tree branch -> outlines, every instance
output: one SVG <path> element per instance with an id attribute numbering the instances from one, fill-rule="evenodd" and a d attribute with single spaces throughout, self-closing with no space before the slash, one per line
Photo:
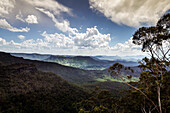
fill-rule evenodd
<path id="1" fill-rule="evenodd" d="M 124 83 L 131 87 L 132 88 L 138 91 L 143 95 L 147 98 L 145 99 L 147 99 L 154 105 L 158 112 L 159 112 L 159 111 L 156 104 L 143 92 L 138 88 L 133 86 L 125 81 L 122 77 L 120 73 L 120 70 L 118 70 L 118 75 Z"/>

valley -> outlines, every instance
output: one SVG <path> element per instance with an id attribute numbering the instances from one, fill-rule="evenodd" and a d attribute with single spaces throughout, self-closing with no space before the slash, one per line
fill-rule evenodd
<path id="1" fill-rule="evenodd" d="M 0 108 L 1 111 L 5 110 L 9 112 L 11 111 L 16 112 L 21 112 L 20 110 L 27 112 L 35 111 L 40 112 L 47 112 L 51 111 L 56 112 L 65 112 L 72 111 L 73 113 L 77 110 L 71 105 L 76 101 L 80 101 L 90 96 L 92 92 L 97 88 L 95 87 L 100 87 L 100 90 L 109 90 L 114 96 L 119 98 L 122 94 L 121 91 L 130 88 L 126 84 L 122 83 L 118 77 L 111 77 L 108 71 L 108 68 L 101 70 L 89 70 L 81 69 L 73 67 L 66 66 L 53 62 L 45 61 L 48 55 L 38 55 L 40 54 L 27 55 L 21 57 L 21 53 L 17 57 L 13 56 L 9 53 L 0 52 L 0 92 L 1 96 L 0 97 L 0 103 L 4 104 Z M 80 62 L 84 60 L 84 62 L 90 60 L 96 65 L 102 61 L 97 61 L 89 57 L 74 57 L 74 61 L 77 60 Z M 133 74 L 126 70 L 122 70 L 123 74 Z M 139 70 L 135 70 L 136 72 L 135 74 L 140 72 Z M 128 79 L 125 75 L 123 79 Z M 138 79 L 138 76 L 134 77 Z M 63 57 L 60 58 L 63 59 Z"/>
<path id="2" fill-rule="evenodd" d="M 52 55 L 42 54 L 38 54 L 32 53 L 34 54 L 22 53 L 11 53 L 12 56 L 21 57 L 25 59 L 36 60 L 49 62 L 53 62 L 66 66 L 68 66 L 82 69 L 89 70 L 103 70 L 110 67 L 110 66 L 116 62 L 118 62 L 126 66 L 133 67 L 138 65 L 138 61 L 140 57 L 138 55 L 136 59 L 135 58 L 129 59 L 131 58 L 121 57 L 123 58 L 116 56 L 79 56 L 61 55 Z"/>
<path id="3" fill-rule="evenodd" d="M 115 61 L 100 59 L 96 56 L 91 57 L 89 56 L 72 56 L 66 55 L 68 56 L 54 55 L 33 54 L 19 53 L 11 53 L 11 55 L 18 57 L 19 57 L 25 62 L 31 62 L 37 65 L 40 70 L 44 71 L 48 71 L 53 72 L 59 75 L 65 79 L 66 80 L 73 83 L 92 83 L 97 81 L 99 82 L 112 81 L 123 82 L 118 78 L 120 77 L 111 77 L 109 71 L 108 73 L 108 68 L 115 63 L 118 62 L 124 65 L 132 68 L 135 72 L 133 73 L 127 70 L 121 70 L 122 74 L 123 77 L 124 75 L 124 79 L 128 80 L 126 76 L 128 74 L 133 75 L 133 81 L 137 81 L 140 73 L 141 73 L 141 70 L 137 67 L 138 63 L 133 61 L 120 60 L 116 59 Z"/>

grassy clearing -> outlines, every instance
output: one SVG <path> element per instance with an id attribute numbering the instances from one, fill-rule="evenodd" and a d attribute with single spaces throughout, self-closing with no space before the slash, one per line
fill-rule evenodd
<path id="1" fill-rule="evenodd" d="M 99 82 L 113 81 L 118 82 L 123 82 L 119 77 L 115 77 L 115 78 L 111 76 L 105 75 L 104 74 L 102 78 L 96 78 L 95 80 Z M 123 78 L 126 82 L 130 82 L 131 81 L 135 82 L 139 81 L 139 78 L 137 77 L 132 77 L 132 79 L 130 80 L 125 76 L 123 76 Z"/>

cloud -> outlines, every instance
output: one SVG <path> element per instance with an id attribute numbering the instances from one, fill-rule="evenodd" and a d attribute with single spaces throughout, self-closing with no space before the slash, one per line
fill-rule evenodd
<path id="1" fill-rule="evenodd" d="M 37 24 L 38 23 L 37 18 L 35 15 L 28 15 L 26 19 L 25 20 L 27 23 L 32 24 Z"/>
<path id="2" fill-rule="evenodd" d="M 25 39 L 25 36 L 22 35 L 18 35 L 18 38 L 22 40 Z"/>
<path id="3" fill-rule="evenodd" d="M 90 6 L 90 8 L 96 10 L 100 12 L 109 19 L 114 22 L 119 24 L 123 24 L 128 26 L 137 27 L 141 26 L 143 23 L 151 25 L 155 25 L 159 18 L 169 9 L 170 9 L 170 1 L 168 0 L 130 0 L 107 0 L 107 2 L 104 0 L 89 0 Z"/>
<path id="4" fill-rule="evenodd" d="M 21 11 L 18 12 L 20 13 L 16 15 L 16 19 L 21 21 L 24 22 L 26 21 L 23 19 L 23 16 L 21 12 Z"/>
<path id="5" fill-rule="evenodd" d="M 60 15 L 61 17 L 62 13 L 66 13 L 72 16 L 73 16 L 72 11 L 71 9 L 59 3 L 58 1 L 54 0 L 0 0 L 0 16 L 4 16 L 5 14 L 5 16 L 11 14 L 11 12 L 14 13 L 18 12 L 19 10 L 23 10 L 24 7 L 24 9 L 23 13 L 27 14 L 32 12 L 32 13 L 36 12 L 35 7 L 42 8 L 47 10 L 51 12 L 55 15 Z M 27 10 L 28 9 L 30 10 Z"/>
<path id="6" fill-rule="evenodd" d="M 57 54 L 84 55 L 108 55 L 113 56 L 117 55 L 122 56 L 126 55 L 127 56 L 146 55 L 148 54 L 142 52 L 141 50 L 141 46 L 135 45 L 132 42 L 132 38 L 131 38 L 127 41 L 123 43 L 119 43 L 111 48 L 109 45 L 100 47 L 94 45 L 90 42 L 93 42 L 93 39 L 88 39 L 89 43 L 86 41 L 85 40 L 80 43 L 84 43 L 83 42 L 86 44 L 77 45 L 73 37 L 66 37 L 65 35 L 61 34 L 56 34 L 58 33 L 52 34 L 47 34 L 45 31 L 43 34 L 42 32 L 43 39 L 39 39 L 39 38 L 35 40 L 33 39 L 26 40 L 20 43 L 17 43 L 12 40 L 9 42 L 8 42 L 4 39 L 0 38 L 0 50 L 11 52 L 37 52 L 42 53 Z M 89 36 L 92 36 L 97 34 L 99 33 L 95 33 L 92 29 L 91 35 Z M 105 37 L 104 39 L 106 40 L 110 40 Z M 88 33 L 83 33 L 87 36 Z M 6 48 L 1 48 L 2 46 Z M 86 45 L 89 45 L 87 48 Z"/>
<path id="7" fill-rule="evenodd" d="M 69 37 L 65 36 L 66 35 L 56 33 L 54 34 L 47 34 L 45 31 L 44 33 L 43 31 L 42 36 L 45 37 L 44 40 L 45 44 L 46 42 L 48 47 L 49 45 L 49 48 L 54 48 L 58 49 L 57 48 L 63 49 L 66 48 L 64 49 L 69 48 L 69 49 L 73 48 L 74 44 L 73 40 Z"/>
<path id="8" fill-rule="evenodd" d="M 49 48 L 50 46 L 56 48 L 62 48 L 73 49 L 71 48 L 83 49 L 87 48 L 89 49 L 104 48 L 109 47 L 109 42 L 111 41 L 110 34 L 102 34 L 98 31 L 97 27 L 93 27 L 95 28 L 87 28 L 87 31 L 84 33 L 76 33 L 75 36 L 66 36 L 63 34 L 57 34 L 59 33 L 51 34 L 47 34 L 46 32 L 42 33 L 42 36 L 45 37 L 44 40 L 44 42 L 48 43 Z"/>
<path id="9" fill-rule="evenodd" d="M 133 44 L 133 41 L 131 37 L 129 40 L 124 42 L 125 43 L 118 43 L 114 46 L 111 48 L 114 50 L 124 51 L 128 51 L 137 50 L 137 51 L 141 50 L 141 45 L 137 45 Z"/>
<path id="10" fill-rule="evenodd" d="M 7 41 L 6 43 L 6 40 L 0 37 L 0 46 L 6 45 Z"/>
<path id="11" fill-rule="evenodd" d="M 109 47 L 109 42 L 111 41 L 110 34 L 103 34 L 99 33 L 99 32 L 96 26 L 93 28 L 87 28 L 86 33 L 76 33 L 76 34 L 73 38 L 75 46 L 79 47 L 80 48 L 94 48 L 92 49 L 97 48 L 102 48 Z"/>
<path id="12" fill-rule="evenodd" d="M 61 4 L 54 0 L 26 0 L 24 1 L 30 4 L 35 7 L 41 8 L 51 11 L 56 15 L 58 15 L 62 13 L 60 12 L 64 12 L 68 14 L 72 15 L 71 9 Z"/>
<path id="13" fill-rule="evenodd" d="M 0 28 L 8 30 L 14 32 L 27 32 L 31 29 L 27 27 L 25 28 L 21 28 L 19 29 L 12 26 L 4 19 L 0 19 Z"/>
<path id="14" fill-rule="evenodd" d="M 146 53 L 144 53 L 141 51 L 141 47 L 133 44 L 132 42 L 132 38 L 127 41 L 123 43 L 120 43 L 112 47 L 97 47 L 94 45 L 90 45 L 92 41 L 89 40 L 89 44 L 85 41 L 86 45 L 89 45 L 91 46 L 91 48 L 84 45 L 78 45 L 76 44 L 74 39 L 70 37 L 70 38 L 62 34 L 56 34 L 58 33 L 52 34 L 48 34 L 45 32 L 41 35 L 45 38 L 43 39 L 39 39 L 39 38 L 35 40 L 33 39 L 26 40 L 20 43 L 17 43 L 12 40 L 10 42 L 6 42 L 6 40 L 1 38 L 0 37 L 0 50 L 11 52 L 37 52 L 42 53 L 57 54 L 84 55 L 108 55 L 113 56 L 117 55 L 122 56 L 126 55 L 127 56 L 146 55 Z M 5 49 L 3 48 L 1 48 L 2 44 Z"/>
<path id="15" fill-rule="evenodd" d="M 69 52 L 73 51 L 82 50 L 91 50 L 107 48 L 108 50 L 109 46 L 109 43 L 111 39 L 110 38 L 110 34 L 102 34 L 98 31 L 97 27 L 92 27 L 94 28 L 88 28 L 86 32 L 84 33 L 76 33 L 76 35 L 74 36 L 67 36 L 63 34 L 56 33 L 52 34 L 48 34 L 45 30 L 41 35 L 45 38 L 41 39 L 39 39 L 39 38 L 35 40 L 33 39 L 26 40 L 21 43 L 17 43 L 13 41 L 8 42 L 7 45 L 12 47 L 9 48 L 19 48 L 23 50 L 24 49 L 31 49 L 35 51 L 42 50 L 47 51 L 51 50 L 55 51 L 64 50 L 62 51 L 69 50 Z M 19 35 L 18 38 L 23 39 L 24 37 L 25 36 Z"/>
<path id="16" fill-rule="evenodd" d="M 71 28 L 70 25 L 69 21 L 62 19 L 59 21 L 59 19 L 58 19 L 53 15 L 55 14 L 53 14 L 49 11 L 46 10 L 42 8 L 35 8 L 45 14 L 52 19 L 52 20 L 55 24 L 55 28 L 56 27 L 63 32 L 69 32 L 67 33 L 75 34 L 78 30 L 75 28 Z"/>
<path id="17" fill-rule="evenodd" d="M 13 15 L 16 15 L 16 19 L 22 21 L 22 22 L 26 22 L 30 24 L 36 24 L 40 22 L 36 19 L 38 18 L 42 18 L 39 20 L 43 21 L 45 21 L 44 20 L 37 10 L 36 8 L 41 8 L 47 11 L 52 12 L 50 13 L 57 16 L 61 19 L 56 19 L 56 26 L 61 30 L 64 32 L 75 32 L 76 28 L 71 29 L 69 26 L 70 26 L 70 23 L 66 20 L 62 19 L 62 13 L 71 15 L 72 17 L 73 15 L 71 9 L 61 4 L 54 0 L 16 0 L 1 0 L 0 3 L 0 17 L 4 17 L 3 16 L 8 20 L 10 20 Z M 12 31 L 20 32 L 28 30 L 29 29 L 21 29 L 23 30 L 15 29 L 16 30 L 10 29 Z M 25 12 L 24 10 L 21 14 L 21 9 L 22 11 L 24 7 L 25 8 Z M 28 9 L 30 9 L 31 10 L 26 10 Z M 19 10 L 19 14 L 18 12 Z M 32 15 L 31 13 L 32 11 Z"/>
<path id="18" fill-rule="evenodd" d="M 121 56 L 126 56 L 124 55 L 129 56 L 144 55 L 146 55 L 148 54 L 141 51 L 142 46 L 141 45 L 137 45 L 133 44 L 133 42 L 132 37 L 127 41 L 126 41 L 123 43 L 118 43 L 114 46 L 110 48 L 110 52 L 113 54 L 115 54 Z"/>
<path id="19" fill-rule="evenodd" d="M 9 14 L 15 6 L 15 0 L 0 0 L 0 16 L 4 16 L 5 14 Z"/>
<path id="20" fill-rule="evenodd" d="M 37 17 L 34 15 L 28 15 L 27 18 L 24 19 L 23 15 L 22 15 L 21 11 L 18 12 L 20 13 L 16 15 L 16 19 L 21 21 L 24 22 L 28 23 L 29 24 L 38 24 Z"/>
<path id="21" fill-rule="evenodd" d="M 71 9 L 61 4 L 54 0 L 17 0 L 19 1 L 11 0 L 7 0 L 7 2 L 4 0 L 2 0 L 3 2 L 0 1 L 0 6 L 2 6 L 2 9 L 7 10 L 5 14 L 7 14 L 6 17 L 7 21 L 8 20 L 14 15 L 16 15 L 16 19 L 29 24 L 36 24 L 42 21 L 46 21 L 42 18 L 44 17 L 40 14 L 39 13 L 41 12 L 45 14 L 52 19 L 52 20 L 55 24 L 55 27 L 62 31 L 63 32 L 71 34 L 75 34 L 75 32 L 79 31 L 75 28 L 71 28 L 70 26 L 70 22 L 68 20 L 64 19 L 63 18 L 62 14 L 68 14 L 72 16 L 73 16 L 72 11 Z M 1 13 L 2 15 L 1 11 L 2 12 L 0 7 L 0 15 Z M 41 19 L 38 22 L 37 18 Z M 25 11 L 22 11 L 23 9 L 24 7 L 25 9 Z M 31 10 L 26 10 L 29 9 Z M 21 14 L 21 10 L 22 12 Z M 17 13 L 19 14 L 16 14 Z M 1 15 L 0 16 L 1 18 Z"/>

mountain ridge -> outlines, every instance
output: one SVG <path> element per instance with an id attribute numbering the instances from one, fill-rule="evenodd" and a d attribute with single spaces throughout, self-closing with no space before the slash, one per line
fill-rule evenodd
<path id="1" fill-rule="evenodd" d="M 97 56 L 77 56 L 61 55 L 48 55 L 48 57 L 45 53 L 44 57 L 41 53 L 38 57 L 38 54 L 35 55 L 37 55 L 37 59 L 36 57 L 33 53 L 33 56 L 32 54 L 18 53 L 20 54 L 15 53 L 14 55 L 14 53 L 12 54 L 11 55 L 19 57 L 23 57 L 25 59 L 37 60 L 51 62 L 59 63 L 59 64 L 72 67 L 88 70 L 101 70 L 105 69 L 109 67 L 116 62 L 118 62 L 126 66 L 137 66 L 138 64 L 137 62 L 124 60 L 125 59 L 113 60 L 108 60 L 97 58 Z"/>

